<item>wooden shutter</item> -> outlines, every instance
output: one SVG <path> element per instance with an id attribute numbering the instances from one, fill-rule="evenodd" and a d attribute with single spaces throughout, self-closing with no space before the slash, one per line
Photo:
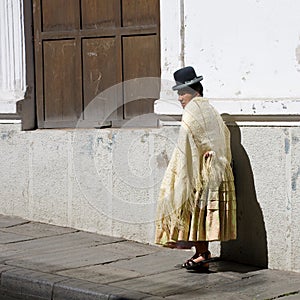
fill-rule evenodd
<path id="1" fill-rule="evenodd" d="M 38 128 L 74 127 L 79 125 L 89 127 L 100 125 L 109 125 L 112 120 L 122 120 L 153 111 L 153 100 L 159 97 L 159 86 L 155 91 L 155 97 L 127 103 L 126 97 L 135 91 L 127 86 L 123 81 L 144 77 L 160 77 L 159 9 L 159 0 L 33 0 L 36 89 L 36 97 Z"/>

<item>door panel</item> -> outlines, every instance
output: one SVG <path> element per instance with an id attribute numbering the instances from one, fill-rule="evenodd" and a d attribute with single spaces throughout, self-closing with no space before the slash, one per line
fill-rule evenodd
<path id="1" fill-rule="evenodd" d="M 123 59 L 124 81 L 125 82 L 124 89 L 125 113 L 125 118 L 130 118 L 135 116 L 152 112 L 154 100 L 159 98 L 159 94 L 160 88 L 157 84 L 157 80 L 146 79 L 149 77 L 153 77 L 157 78 L 160 76 L 159 69 L 159 55 L 155 50 L 157 47 L 157 37 L 154 35 L 142 36 L 123 37 Z M 154 96 L 150 98 L 146 98 L 149 94 Z M 133 79 L 138 78 L 135 85 Z M 149 91 L 150 86 L 153 90 Z M 126 83 L 129 79 L 131 82 Z"/>
<path id="2" fill-rule="evenodd" d="M 79 19 L 78 21 L 79 11 L 78 12 L 79 4 L 78 0 L 41 0 L 42 18 L 42 31 L 46 32 L 49 31 L 60 31 L 67 30 L 65 31 L 71 30 L 78 29 Z"/>
<path id="3" fill-rule="evenodd" d="M 106 27 L 115 27 L 118 22 L 117 17 L 115 12 L 117 8 L 116 0 L 101 0 L 103 1 L 95 0 L 82 0 L 81 4 L 82 10 L 82 29 L 94 29 Z"/>
<path id="4" fill-rule="evenodd" d="M 59 121 L 69 121 L 76 120 L 80 114 L 81 110 L 81 101 L 79 96 L 77 75 L 76 62 L 76 45 L 75 40 L 63 40 L 59 41 L 48 41 L 44 42 L 44 84 L 45 118 L 46 122 L 54 120 Z"/>
<path id="5" fill-rule="evenodd" d="M 159 17 L 159 1 L 155 0 L 122 0 L 122 9 L 123 7 L 122 14 L 123 18 L 122 22 L 123 26 L 151 25 L 158 23 Z"/>
<path id="6" fill-rule="evenodd" d="M 118 72 L 115 58 L 116 56 L 116 38 L 96 38 L 94 39 L 87 39 L 83 40 L 83 45 L 82 49 L 83 53 L 83 66 L 84 98 L 84 105 L 85 109 L 84 114 L 84 118 L 95 120 L 106 119 L 110 113 L 114 111 L 117 104 L 116 99 L 118 90 L 113 87 L 122 80 L 117 76 Z"/>

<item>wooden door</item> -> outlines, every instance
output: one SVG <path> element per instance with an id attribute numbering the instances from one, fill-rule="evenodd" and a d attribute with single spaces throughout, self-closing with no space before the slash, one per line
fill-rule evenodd
<path id="1" fill-rule="evenodd" d="M 150 99 L 143 99 L 127 103 L 127 99 L 134 91 L 132 85 L 127 85 L 126 81 L 138 78 L 149 77 L 160 77 L 159 7 L 159 0 L 33 0 L 34 38 L 35 53 L 36 97 L 38 128 L 75 127 L 79 125 L 91 127 L 101 124 L 110 125 L 112 120 L 121 120 L 128 119 L 141 114 L 153 112 L 153 100 L 159 97 L 159 86 L 154 92 L 155 96 Z"/>

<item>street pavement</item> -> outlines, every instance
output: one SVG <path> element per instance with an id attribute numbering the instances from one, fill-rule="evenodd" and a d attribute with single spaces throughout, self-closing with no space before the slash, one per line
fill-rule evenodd
<path id="1" fill-rule="evenodd" d="M 174 250 L 147 244 L 143 244 L 119 238 L 81 231 L 71 228 L 61 227 L 24 220 L 20 218 L 0 215 L 0 300 L 42 300 L 46 299 L 57 300 L 134 299 L 203 299 L 242 300 L 246 299 L 265 300 L 277 299 L 282 300 L 291 300 L 300 299 L 300 273 L 266 269 L 259 269 L 255 267 L 222 260 L 211 263 L 209 273 L 194 273 L 175 266 L 193 255 L 191 250 Z"/>

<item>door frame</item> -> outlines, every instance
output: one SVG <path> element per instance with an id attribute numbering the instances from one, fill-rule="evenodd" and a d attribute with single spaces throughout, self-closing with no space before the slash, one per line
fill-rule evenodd
<path id="1" fill-rule="evenodd" d="M 34 51 L 34 40 L 33 29 L 32 0 L 23 0 L 23 9 L 24 31 L 25 62 L 26 66 L 25 68 L 26 76 L 26 89 L 24 99 L 17 102 L 17 113 L 20 115 L 22 123 L 22 130 L 33 130 L 37 129 L 37 117 L 36 113 L 35 92 L 35 74 Z"/>

